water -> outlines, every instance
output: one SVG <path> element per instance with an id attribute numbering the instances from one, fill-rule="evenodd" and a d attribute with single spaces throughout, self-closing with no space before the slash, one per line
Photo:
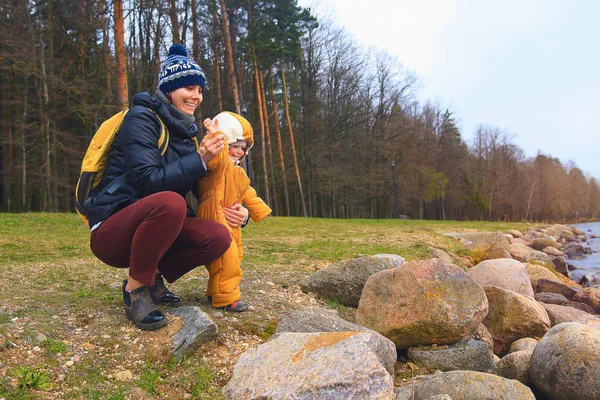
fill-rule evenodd
<path id="1" fill-rule="evenodd" d="M 573 258 L 568 260 L 569 263 L 579 268 L 570 272 L 572 280 L 577 281 L 586 274 L 591 273 L 595 275 L 596 279 L 600 280 L 600 222 L 592 222 L 590 223 L 575 224 L 574 226 L 582 230 L 588 237 L 588 243 L 582 243 L 585 247 L 589 247 L 592 249 L 593 253 L 580 258 Z M 591 238 L 591 236 L 596 236 L 596 238 Z"/>

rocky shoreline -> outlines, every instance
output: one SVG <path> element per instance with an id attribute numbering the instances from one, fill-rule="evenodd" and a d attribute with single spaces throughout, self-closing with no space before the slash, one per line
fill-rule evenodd
<path id="1" fill-rule="evenodd" d="M 265 343 L 242 354 L 223 393 L 227 399 L 284 398 L 355 399 L 596 399 L 600 398 L 600 318 L 600 289 L 585 286 L 569 279 L 568 257 L 585 252 L 585 234 L 572 226 L 554 225 L 525 232 L 514 231 L 493 233 L 481 232 L 449 234 L 462 242 L 477 256 L 465 257 L 431 248 L 432 259 L 406 263 L 399 255 L 380 255 L 344 261 L 319 271 L 301 284 L 302 290 L 356 308 L 355 324 L 340 318 L 336 312 L 316 308 L 299 310 L 280 317 L 275 335 Z M 411 378 L 399 387 L 394 387 L 394 363 L 403 360 L 435 373 Z"/>

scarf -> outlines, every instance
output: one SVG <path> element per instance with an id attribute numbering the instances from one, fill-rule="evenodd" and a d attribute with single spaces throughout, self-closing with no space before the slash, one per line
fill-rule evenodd
<path id="1" fill-rule="evenodd" d="M 156 96 L 167 108 L 169 112 L 173 118 L 183 125 L 186 129 L 190 130 L 195 122 L 195 117 L 186 114 L 173 105 L 166 95 L 158 88 L 156 91 Z"/>

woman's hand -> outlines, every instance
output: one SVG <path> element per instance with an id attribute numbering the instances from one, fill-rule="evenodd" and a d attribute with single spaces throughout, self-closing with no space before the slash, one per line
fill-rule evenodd
<path id="1" fill-rule="evenodd" d="M 219 152 L 223 150 L 225 146 L 224 137 L 222 133 L 215 135 L 209 131 L 203 138 L 198 149 L 198 152 L 205 163 L 206 163 L 213 159 Z"/>
<path id="2" fill-rule="evenodd" d="M 229 225 L 234 228 L 238 228 L 247 220 L 249 213 L 248 209 L 247 209 L 240 204 L 236 203 L 230 207 L 223 207 L 223 212 L 226 220 Z"/>

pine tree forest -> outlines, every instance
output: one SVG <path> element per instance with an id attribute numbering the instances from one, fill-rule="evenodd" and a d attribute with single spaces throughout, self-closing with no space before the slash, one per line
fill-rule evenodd
<path id="1" fill-rule="evenodd" d="M 408 71 L 399 60 L 381 50 L 362 48 L 345 29 L 298 6 L 295 0 L 0 0 L 0 203 L 2 212 L 73 212 L 74 189 L 82 159 L 91 137 L 104 120 L 127 106 L 136 92 L 155 92 L 160 64 L 172 43 L 182 43 L 206 73 L 208 85 L 196 117 L 198 122 L 225 109 L 246 115 L 253 126 L 256 141 L 247 163 L 252 184 L 277 215 L 337 218 L 392 218 L 404 215 L 412 219 L 567 221 L 600 218 L 600 186 L 597 179 L 584 173 L 572 162 L 564 164 L 548 153 L 526 158 L 524 150 L 514 144 L 514 134 L 493 126 L 480 125 L 475 132 L 460 132 L 457 114 L 435 102 L 418 101 L 419 71 Z M 467 133 L 475 138 L 468 144 L 463 138 Z"/>

